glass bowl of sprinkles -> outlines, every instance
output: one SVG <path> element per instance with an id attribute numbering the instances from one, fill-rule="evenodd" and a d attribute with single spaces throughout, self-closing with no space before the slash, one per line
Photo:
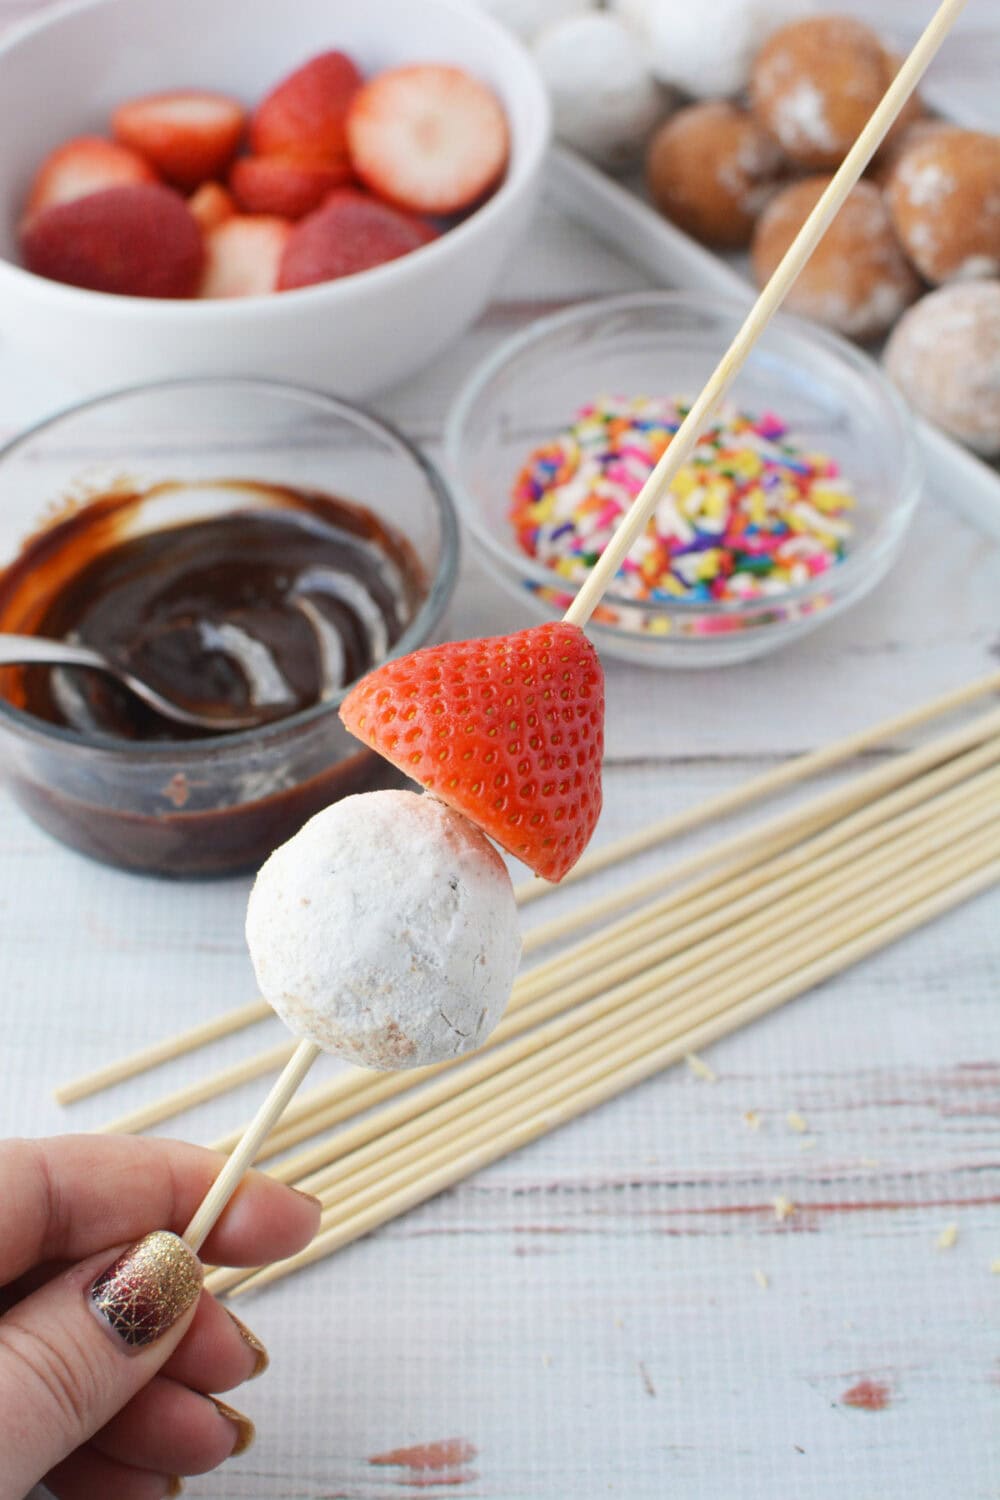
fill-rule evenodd
<path id="1" fill-rule="evenodd" d="M 639 663 L 674 667 L 723 665 L 760 656 L 815 629 L 860 599 L 881 581 L 900 547 L 919 497 L 921 476 L 915 436 L 903 403 L 872 361 L 845 341 L 794 318 L 780 315 L 759 341 L 719 413 L 627 558 L 592 621 L 591 633 L 602 651 Z M 445 460 L 472 543 L 499 582 L 544 618 L 565 611 L 745 316 L 746 306 L 707 295 L 650 291 L 592 301 L 539 321 L 500 347 L 473 372 L 449 413 Z"/>

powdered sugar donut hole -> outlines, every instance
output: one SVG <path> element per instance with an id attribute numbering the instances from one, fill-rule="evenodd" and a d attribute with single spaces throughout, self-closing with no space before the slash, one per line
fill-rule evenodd
<path id="1" fill-rule="evenodd" d="M 796 164 L 813 170 L 837 166 L 864 126 L 896 71 L 896 61 L 884 48 L 877 34 L 862 22 L 843 16 L 817 16 L 793 23 L 776 32 L 758 53 L 752 68 L 751 95 L 754 112 Z"/>
<path id="2" fill-rule="evenodd" d="M 787 161 L 778 145 L 749 112 L 727 101 L 698 103 L 681 110 L 663 124 L 650 141 L 647 157 L 647 180 L 652 197 L 662 212 L 682 229 L 706 243 L 735 249 L 749 244 L 756 218 L 787 172 Z"/>
<path id="3" fill-rule="evenodd" d="M 866 341 L 886 332 L 918 294 L 921 285 L 898 244 L 881 192 L 871 183 L 860 181 L 853 189 L 785 300 L 788 308 L 852 338 Z M 807 177 L 786 187 L 767 205 L 756 226 L 750 251 L 757 285 L 764 286 L 829 182 L 828 175 Z"/>
<path id="4" fill-rule="evenodd" d="M 810 0 L 611 0 L 611 7 L 639 36 L 652 73 L 662 82 L 698 99 L 714 99 L 739 94 L 748 83 L 752 61 L 761 43 L 782 25 L 811 11 Z"/>
<path id="5" fill-rule="evenodd" d="M 640 155 L 650 134 L 668 108 L 668 97 L 653 78 L 636 37 L 618 17 L 602 12 L 592 12 L 573 16 L 545 29 L 534 44 L 534 55 L 551 96 L 556 136 L 595 161 L 609 167 L 626 166 Z"/>
<path id="6" fill-rule="evenodd" d="M 925 296 L 902 317 L 887 345 L 884 358 L 888 375 L 917 410 L 961 442 L 988 457 L 1000 456 L 1000 281 L 985 280 L 949 284 Z"/>
<path id="7" fill-rule="evenodd" d="M 1000 136 L 952 127 L 922 134 L 899 154 L 888 181 L 887 198 L 894 225 L 909 256 L 925 278 L 935 284 L 956 278 L 1000 276 Z"/>
<path id="8" fill-rule="evenodd" d="M 246 937 L 260 990 L 292 1033 L 356 1064 L 379 1069 L 406 1069 L 448 1060 L 480 1047 L 499 1020 L 508 999 L 520 958 L 521 938 L 513 888 L 504 862 L 480 829 L 433 797 L 404 791 L 380 791 L 346 798 L 321 811 L 269 858 L 260 871 L 248 902 Z"/>

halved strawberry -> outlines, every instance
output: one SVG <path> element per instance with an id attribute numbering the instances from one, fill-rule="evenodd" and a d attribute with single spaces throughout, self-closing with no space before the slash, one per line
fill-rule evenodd
<path id="1" fill-rule="evenodd" d="M 424 222 L 354 189 L 344 188 L 330 193 L 320 208 L 299 222 L 292 231 L 282 259 L 278 281 L 279 291 L 307 286 L 363 271 L 397 258 L 427 243 L 436 237 L 436 231 Z"/>
<path id="2" fill-rule="evenodd" d="M 511 635 L 430 647 L 382 665 L 359 681 L 343 701 L 339 714 L 350 732 L 477 825 L 546 880 L 559 881 L 577 861 L 589 841 L 600 814 L 605 682 L 597 653 L 578 627 L 554 622 Z"/>
<path id="3" fill-rule="evenodd" d="M 207 182 L 202 184 L 188 200 L 189 209 L 205 233 L 215 228 L 237 212 L 235 200 L 227 188 L 217 182 Z"/>
<path id="4" fill-rule="evenodd" d="M 92 290 L 136 296 L 174 298 L 193 296 L 197 288 L 205 255 L 201 231 L 182 197 L 164 185 L 139 184 L 114 187 L 50 207 L 34 215 L 22 234 L 22 250 L 27 268 L 42 276 Z"/>
<path id="5" fill-rule="evenodd" d="M 177 90 L 126 101 L 113 112 L 112 124 L 115 137 L 142 154 L 170 180 L 186 190 L 224 174 L 239 145 L 244 130 L 245 113 L 239 101 L 222 94 L 197 90 Z"/>
<path id="6" fill-rule="evenodd" d="M 391 69 L 370 80 L 356 96 L 348 114 L 347 133 L 352 164 L 357 175 L 378 195 L 409 210 L 445 216 L 469 207 L 499 183 L 509 156 L 509 131 L 505 113 L 493 91 L 458 67 L 420 64 Z"/>
<path id="7" fill-rule="evenodd" d="M 205 236 L 206 265 L 198 295 L 203 298 L 225 298 L 262 295 L 276 291 L 279 265 L 291 231 L 288 220 L 274 216 L 237 214 L 227 219 Z"/>
<path id="8" fill-rule="evenodd" d="M 232 190 L 241 208 L 248 213 L 276 214 L 292 219 L 297 219 L 317 208 L 331 190 L 351 180 L 351 171 L 346 162 L 331 164 L 319 159 L 286 153 L 279 155 L 242 157 L 234 163 L 229 179 Z"/>
<path id="9" fill-rule="evenodd" d="M 261 103 L 253 115 L 250 130 L 251 148 L 255 155 L 265 156 L 290 152 L 306 153 L 332 163 L 343 162 L 347 155 L 345 124 L 348 106 L 364 80 L 353 61 L 341 51 L 328 51 L 311 59 L 282 80 Z"/>
<path id="10" fill-rule="evenodd" d="M 158 175 L 144 157 L 127 147 L 97 136 L 81 136 L 69 140 L 48 155 L 36 173 L 27 202 L 26 218 L 43 209 L 75 200 L 111 187 L 159 182 Z"/>

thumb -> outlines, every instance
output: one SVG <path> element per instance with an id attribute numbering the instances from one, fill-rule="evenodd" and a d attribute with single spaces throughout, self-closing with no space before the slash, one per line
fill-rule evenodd
<path id="1" fill-rule="evenodd" d="M 202 1286 L 202 1263 L 177 1234 L 156 1230 L 107 1264 L 107 1254 L 78 1264 L 20 1302 L 0 1320 L 0 1451 L 13 1461 L 13 1471 L 4 1472 L 1 1496 L 21 1496 L 55 1465 L 92 1436 L 149 1381 L 178 1345 L 191 1320 Z"/>

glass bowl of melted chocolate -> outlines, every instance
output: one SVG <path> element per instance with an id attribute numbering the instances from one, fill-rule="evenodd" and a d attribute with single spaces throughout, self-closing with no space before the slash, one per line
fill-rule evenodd
<path id="1" fill-rule="evenodd" d="M 240 731 L 191 730 L 149 708 L 115 677 L 86 667 L 10 666 L 0 668 L 0 767 L 14 796 L 36 821 L 61 840 L 96 858 L 135 870 L 174 876 L 221 875 L 255 867 L 311 815 L 340 796 L 392 783 L 393 771 L 344 731 L 336 710 L 349 685 L 380 661 L 432 640 L 454 585 L 458 545 L 454 507 L 443 479 L 414 446 L 379 418 L 334 397 L 269 382 L 219 378 L 145 386 L 80 405 L 18 437 L 0 452 L 0 632 L 45 637 L 90 647 L 189 711 L 250 721 Z"/>

